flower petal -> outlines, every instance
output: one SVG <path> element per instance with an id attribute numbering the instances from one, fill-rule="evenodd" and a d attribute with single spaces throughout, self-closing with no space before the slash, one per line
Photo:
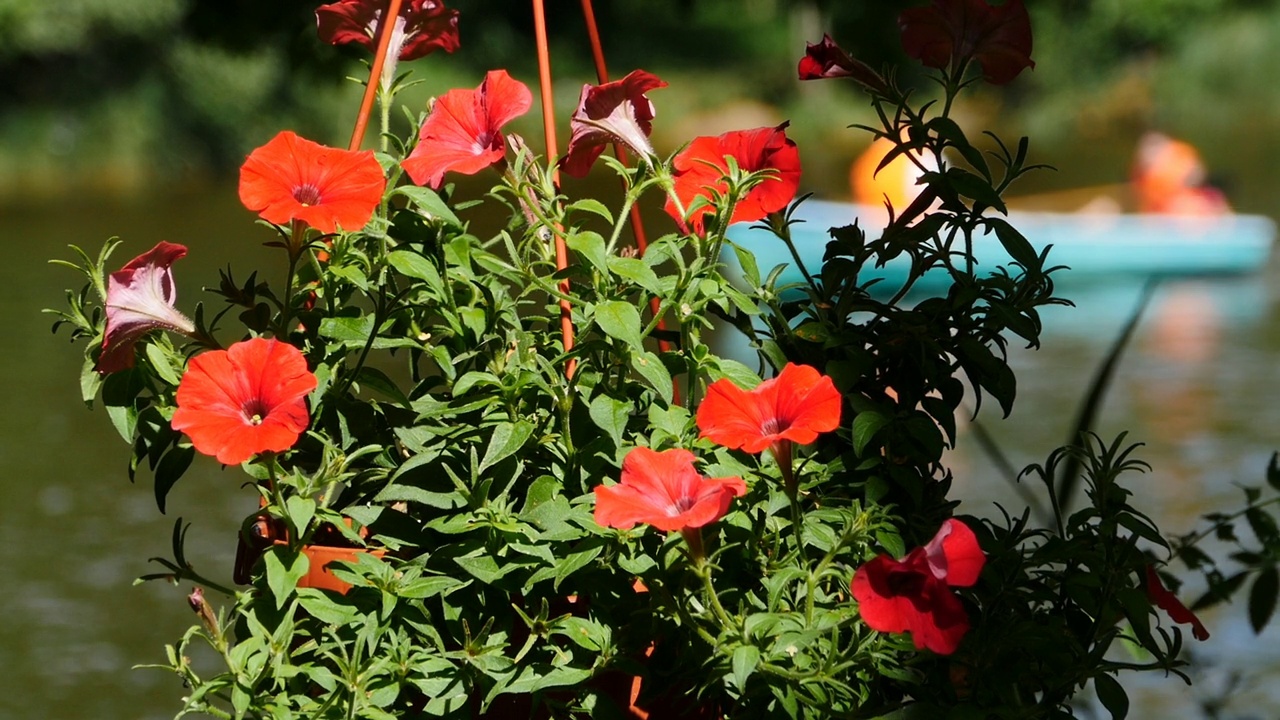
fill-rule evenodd
<path id="1" fill-rule="evenodd" d="M 1165 611 L 1175 623 L 1191 625 L 1194 638 L 1200 641 L 1208 640 L 1210 633 L 1198 617 L 1179 600 L 1176 595 L 1171 592 L 1165 587 L 1158 574 L 1151 565 L 1146 565 L 1145 570 L 1145 582 L 1146 592 L 1152 603 Z"/>
<path id="2" fill-rule="evenodd" d="M 489 72 L 476 90 L 454 89 L 437 98 L 419 133 L 419 141 L 410 154 L 401 164 L 414 183 L 439 188 L 447 171 L 474 174 L 502 160 L 506 154 L 500 127 L 528 111 L 532 104 L 532 95 L 527 86 L 513 79 L 503 69 Z"/>
<path id="3" fill-rule="evenodd" d="M 304 398 L 317 386 L 317 378 L 307 369 L 305 357 L 291 345 L 275 340 L 256 338 L 230 346 L 228 350 L 207 352 L 192 358 L 179 386 L 176 397 L 178 406 L 171 423 L 174 429 L 186 433 L 198 451 L 215 457 L 224 464 L 239 464 L 262 452 L 281 452 L 293 446 L 310 421 Z"/>
<path id="4" fill-rule="evenodd" d="M 987 559 L 980 547 L 975 534 L 967 525 L 956 519 L 952 518 L 945 521 L 935 536 L 924 548 L 924 554 L 930 571 L 934 577 L 953 587 L 969 587 L 976 583 Z"/>
<path id="5" fill-rule="evenodd" d="M 687 450 L 675 449 L 659 452 L 639 446 L 630 451 L 624 460 L 620 482 L 612 486 L 598 486 L 593 490 L 596 496 L 595 521 L 602 526 L 627 529 L 643 522 L 665 532 L 701 527 L 717 520 L 727 512 L 732 498 L 745 494 L 747 488 L 741 478 L 706 479 L 694 469 L 694 455 Z"/>
<path id="6" fill-rule="evenodd" d="M 372 151 L 355 152 L 327 147 L 300 137 L 290 131 L 283 131 L 247 158 L 240 171 L 239 195 L 243 204 L 269 222 L 281 224 L 296 220 L 306 223 L 323 233 L 332 233 L 340 228 L 357 232 L 369 221 L 381 201 L 386 179 Z"/>
<path id="7" fill-rule="evenodd" d="M 184 315 L 175 309 L 176 289 L 171 270 L 172 264 L 187 254 L 186 246 L 161 241 L 150 250 L 135 258 L 108 278 L 105 303 L 106 319 L 102 349 L 95 367 L 98 373 L 116 372 L 134 366 L 134 344 L 151 330 L 164 329 L 189 334 L 194 332 L 194 324 Z"/>
<path id="8" fill-rule="evenodd" d="M 617 142 L 625 145 L 638 155 L 648 156 L 654 153 L 648 140 L 655 111 L 646 94 L 650 90 L 666 87 L 666 82 L 643 70 L 635 70 L 621 80 L 602 84 L 598 86 L 584 85 L 577 108 L 571 120 L 571 137 L 566 155 L 560 162 L 565 173 L 575 177 L 586 177 L 592 165 L 607 144 Z"/>

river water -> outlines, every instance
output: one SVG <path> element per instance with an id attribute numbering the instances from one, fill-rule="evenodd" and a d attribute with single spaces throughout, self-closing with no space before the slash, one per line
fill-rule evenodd
<path id="1" fill-rule="evenodd" d="M 172 718 L 184 690 L 177 679 L 161 670 L 129 668 L 164 661 L 163 644 L 174 642 L 193 620 L 181 589 L 155 582 L 134 587 L 133 578 L 156 569 L 146 558 L 167 555 L 175 518 L 190 520 L 189 559 L 213 579 L 229 577 L 237 526 L 255 502 L 238 472 L 202 459 L 172 492 L 167 516 L 157 512 L 148 473 L 130 485 L 126 473 L 129 451 L 100 410 L 90 413 L 78 399 L 79 346 L 68 346 L 66 333 L 51 336 L 43 307 L 61 307 L 62 289 L 80 285 L 72 271 L 46 264 L 50 257 L 70 258 L 69 242 L 93 252 L 113 234 L 124 240 L 112 268 L 163 240 L 185 243 L 192 253 L 178 264 L 180 307 L 189 310 L 228 259 L 239 269 L 279 267 L 280 257 L 258 246 L 271 237 L 237 203 L 232 182 L 214 191 L 194 191 L 146 201 L 80 200 L 1 207 L 10 258 L 0 266 L 0 306 L 13 329 L 0 363 L 9 385 L 0 419 L 0 480 L 3 484 L 0 563 L 7 581 L 0 585 L 0 720 Z M 1098 427 L 1105 437 L 1127 428 L 1154 470 L 1132 478 L 1133 489 L 1157 521 L 1171 533 L 1190 530 L 1201 512 L 1238 506 L 1240 494 L 1232 483 L 1260 484 L 1269 455 L 1280 446 L 1280 406 L 1271 393 L 1280 380 L 1280 305 L 1274 291 L 1277 270 L 1270 265 L 1249 276 L 1168 281 L 1159 288 L 1120 367 Z M 1092 372 L 1139 295 L 1139 282 L 1063 286 L 1078 307 L 1048 311 L 1043 349 L 1011 352 L 1020 383 L 1017 404 L 1011 419 L 982 421 L 1017 466 L 1040 461 L 1065 438 Z M 1264 687 L 1277 673 L 1276 634 L 1254 639 L 1241 604 L 1207 615 L 1214 638 L 1193 648 L 1199 683 L 1187 690 L 1174 678 L 1124 679 L 1135 691 L 1133 718 L 1201 718 L 1198 705 L 1230 693 L 1234 709 L 1221 717 L 1276 717 L 1275 692 Z M 951 458 L 963 512 L 991 516 L 995 502 L 1015 503 L 1015 496 L 965 430 Z"/>

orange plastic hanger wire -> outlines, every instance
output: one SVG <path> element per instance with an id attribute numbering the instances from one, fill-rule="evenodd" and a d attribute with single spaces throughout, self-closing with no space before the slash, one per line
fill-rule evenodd
<path id="1" fill-rule="evenodd" d="M 358 150 L 362 144 L 374 100 L 380 81 L 382 71 L 395 25 L 395 21 L 399 16 L 402 0 L 390 0 L 389 6 L 378 28 L 379 39 L 365 92 L 362 101 L 348 149 L 352 151 Z M 385 20 L 391 18 L 391 23 Z"/>
<path id="2" fill-rule="evenodd" d="M 544 0 L 533 0 L 533 5 L 539 72 L 539 80 L 547 158 L 558 157 L 558 147 L 556 139 L 555 119 Z M 572 323 L 572 310 L 569 300 L 562 298 L 559 303 L 563 347 L 566 353 L 574 348 L 574 329 Z M 558 271 L 566 270 L 568 263 L 567 249 L 562 235 L 557 231 L 555 238 L 556 265 Z M 576 359 L 570 358 L 566 368 L 566 377 L 572 377 L 576 368 Z M 560 291 L 567 295 L 570 290 L 569 282 L 566 278 L 559 283 Z M 559 170 L 552 166 L 552 181 L 559 187 Z"/>

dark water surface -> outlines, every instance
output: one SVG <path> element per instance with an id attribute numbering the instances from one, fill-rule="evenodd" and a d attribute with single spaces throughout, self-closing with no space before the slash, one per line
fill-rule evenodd
<path id="1" fill-rule="evenodd" d="M 163 644 L 175 642 L 193 620 L 182 589 L 155 583 L 134 587 L 132 578 L 155 569 L 146 558 L 167 555 L 175 517 L 193 521 L 187 548 L 194 564 L 211 578 L 229 582 L 236 528 L 255 502 L 241 475 L 202 458 L 170 495 L 168 516 L 158 513 L 147 473 L 131 486 L 126 473 L 129 450 L 100 410 L 89 413 L 78 399 L 79 347 L 49 333 L 50 318 L 37 310 L 61 305 L 63 288 L 80 285 L 73 272 L 45 264 L 48 257 L 69 257 L 68 242 L 94 252 L 106 238 L 118 234 L 126 241 L 110 265 L 114 268 L 163 239 L 188 244 L 192 253 L 176 265 L 180 308 L 190 312 L 203 287 L 217 282 L 217 268 L 231 261 L 242 279 L 252 267 L 277 284 L 285 272 L 279 253 L 258 247 L 271 236 L 239 206 L 231 183 L 215 193 L 192 193 L 149 202 L 83 201 L 0 208 L 11 258 L 0 267 L 0 307 L 13 322 L 0 376 L 8 379 L 0 442 L 5 522 L 0 523 L 0 618 L 0 718 L 126 720 L 173 717 L 184 691 L 177 679 L 166 672 L 130 666 L 164 661 Z M 1205 511 L 1237 507 L 1241 497 L 1233 482 L 1260 484 L 1270 453 L 1279 448 L 1280 310 L 1275 291 L 1275 267 L 1245 277 L 1170 281 L 1159 288 L 1105 403 L 1099 430 L 1106 437 L 1127 429 L 1154 470 L 1130 479 L 1137 496 L 1168 532 L 1185 532 Z M 1138 282 L 1062 288 L 1079 306 L 1047 312 L 1045 345 L 1038 352 L 1013 351 L 1020 389 L 1013 417 L 1002 422 L 984 408 L 983 422 L 1018 466 L 1041 461 L 1065 437 L 1090 376 L 1139 295 Z M 1213 639 L 1192 649 L 1204 668 L 1196 687 L 1187 691 L 1175 677 L 1134 681 L 1134 718 L 1202 717 L 1197 704 L 1226 692 L 1234 669 L 1246 674 L 1226 717 L 1277 717 L 1276 691 L 1266 687 L 1277 671 L 1276 634 L 1253 638 L 1241 605 L 1208 616 Z M 993 517 L 995 500 L 1019 508 L 1015 496 L 965 430 L 951 458 L 963 512 Z"/>

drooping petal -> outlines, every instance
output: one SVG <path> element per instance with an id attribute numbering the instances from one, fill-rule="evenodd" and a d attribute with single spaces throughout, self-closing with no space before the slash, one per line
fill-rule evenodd
<path id="1" fill-rule="evenodd" d="M 134 344 L 151 330 L 165 329 L 186 334 L 194 333 L 193 322 L 175 308 L 176 288 L 172 273 L 172 264 L 187 254 L 186 246 L 161 241 L 147 252 L 133 259 L 120 270 L 109 275 L 105 302 L 106 320 L 102 349 L 95 367 L 98 373 L 112 373 L 134 366 Z"/>
<path id="2" fill-rule="evenodd" d="M 711 199 L 713 191 L 725 194 L 729 189 L 725 177 L 728 171 L 727 156 L 733 157 L 738 167 L 749 173 L 767 169 L 775 171 L 773 176 L 753 187 L 735 206 L 730 223 L 754 221 L 785 208 L 794 197 L 798 189 L 801 169 L 798 148 L 784 133 L 789 123 L 785 122 L 778 126 L 731 132 L 715 137 L 698 137 L 674 158 L 674 193 L 689 214 L 688 219 L 696 232 L 701 233 L 706 215 L 712 212 L 710 205 L 689 211 L 695 199 L 701 197 Z M 673 217 L 682 220 L 675 202 L 669 198 L 664 209 Z"/>
<path id="3" fill-rule="evenodd" d="M 876 92 L 883 92 L 888 88 L 883 78 L 868 65 L 852 57 L 835 43 L 829 35 L 825 34 L 822 41 L 816 44 L 806 43 L 806 53 L 800 60 L 798 66 L 799 80 L 808 80 L 832 78 L 851 78 Z"/>
<path id="4" fill-rule="evenodd" d="M 419 133 L 419 142 L 401 165 L 415 183 L 439 188 L 447 171 L 474 174 L 502 160 L 505 155 L 504 138 L 499 129 L 513 119 L 527 112 L 532 104 L 532 95 L 527 86 L 509 76 L 504 69 L 489 72 L 476 90 L 454 89 L 437 98 Z"/>
<path id="5" fill-rule="evenodd" d="M 726 513 L 733 498 L 746 494 L 746 484 L 738 477 L 709 479 L 699 475 L 694 466 L 695 456 L 687 450 L 675 449 L 659 452 L 637 446 L 624 459 L 620 482 L 612 486 L 597 486 L 594 490 L 596 496 L 595 521 L 602 526 L 627 529 L 643 522 L 666 532 L 702 527 L 716 521 Z"/>
<path id="6" fill-rule="evenodd" d="M 340 228 L 349 231 L 358 231 L 370 220 L 382 199 L 386 179 L 372 151 L 355 152 L 327 147 L 300 137 L 290 131 L 283 131 L 247 158 L 240 171 L 239 195 L 243 204 L 269 222 L 280 224 L 298 220 L 324 233 L 331 233 Z"/>
<path id="7" fill-rule="evenodd" d="M 697 422 L 701 435 L 725 447 L 756 454 L 784 440 L 806 445 L 815 441 L 819 434 L 835 429 L 839 424 L 842 400 L 831 379 L 809 366 L 788 364 L 777 377 L 763 382 L 751 391 L 744 391 L 727 379 L 718 380 L 710 386 L 697 414 Z"/>
<path id="8" fill-rule="evenodd" d="M 177 409 L 170 424 L 174 429 L 186 433 L 199 452 L 216 457 L 223 464 L 239 464 L 262 452 L 280 452 L 291 448 L 310 422 L 305 397 L 317 386 L 317 379 L 307 368 L 305 357 L 291 345 L 272 339 L 257 338 L 230 346 L 228 350 L 202 353 L 191 360 L 177 391 Z"/>
<path id="9" fill-rule="evenodd" d="M 1031 59 L 1032 37 L 1029 16 L 1021 0 L 1009 0 L 1002 5 L 993 7 L 984 0 L 934 0 L 933 5 L 905 10 L 898 16 L 904 51 L 927 66 L 942 69 L 971 57 L 981 64 L 985 80 L 994 84 L 1005 84 L 1011 81 L 1025 68 L 1035 68 Z"/>
<path id="10" fill-rule="evenodd" d="M 1183 604 L 1177 597 L 1165 587 L 1158 574 L 1151 565 L 1146 565 L 1145 570 L 1145 586 L 1147 594 L 1152 603 L 1165 611 L 1175 623 L 1191 625 L 1193 636 L 1200 641 L 1207 640 L 1210 636 L 1209 631 L 1194 613 Z"/>
<path id="11" fill-rule="evenodd" d="M 571 137 L 566 155 L 560 163 L 564 172 L 575 177 L 586 177 L 593 163 L 609 143 L 620 142 L 638 155 L 649 156 L 654 153 L 648 139 L 655 112 L 646 92 L 668 86 L 666 82 L 643 70 L 635 70 L 621 80 L 594 86 L 584 84 L 577 109 L 570 122 Z"/>
<path id="12" fill-rule="evenodd" d="M 935 536 L 923 549 L 929 570 L 934 577 L 953 587 L 969 587 L 976 583 L 985 564 L 986 557 L 979 545 L 975 534 L 967 525 L 953 518 L 945 521 Z"/>

